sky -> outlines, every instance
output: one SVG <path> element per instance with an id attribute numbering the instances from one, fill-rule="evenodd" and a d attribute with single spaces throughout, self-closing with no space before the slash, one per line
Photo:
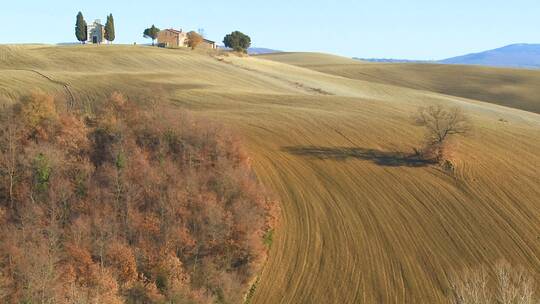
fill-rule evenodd
<path id="1" fill-rule="evenodd" d="M 321 0 L 213 1 L 193 1 L 171 0 L 150 1 L 130 0 L 0 0 L 0 43 L 59 43 L 76 41 L 74 33 L 75 17 L 80 10 L 89 24 L 94 19 L 106 20 L 107 14 L 112 13 L 115 19 L 116 31 L 116 43 L 148 43 L 142 35 L 143 30 L 153 24 L 160 28 L 181 28 L 185 30 L 204 28 L 207 38 L 221 43 L 225 34 L 238 30 L 251 36 L 253 46 L 288 51 L 312 51 L 330 53 L 349 57 L 417 59 L 427 60 L 440 59 L 491 49 L 514 43 L 540 43 L 540 0 L 454 0 L 450 1 L 430 0 L 340 0 L 333 1 Z"/>

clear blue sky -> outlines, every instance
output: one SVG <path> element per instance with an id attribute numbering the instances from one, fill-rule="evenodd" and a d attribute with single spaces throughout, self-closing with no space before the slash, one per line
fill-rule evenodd
<path id="1" fill-rule="evenodd" d="M 293 51 L 320 51 L 348 56 L 390 58 L 429 59 L 439 59 L 476 51 L 481 51 L 513 43 L 540 43 L 540 0 L 455 0 L 451 1 L 431 0 L 310 0 L 225 1 L 221 0 L 197 1 L 165 0 L 152 1 L 122 0 L 0 0 L 0 43 L 53 43 L 74 41 L 74 26 L 76 12 L 82 11 L 87 21 L 100 18 L 104 20 L 109 12 L 115 16 L 117 43 L 146 42 L 141 33 L 144 28 L 154 23 L 161 28 L 171 27 L 189 29 L 204 28 L 209 39 L 220 41 L 227 32 L 239 30 L 251 35 L 254 46 Z"/>

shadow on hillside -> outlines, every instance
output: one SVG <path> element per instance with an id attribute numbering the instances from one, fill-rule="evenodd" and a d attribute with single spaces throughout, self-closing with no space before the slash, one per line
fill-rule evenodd
<path id="1" fill-rule="evenodd" d="M 284 147 L 282 150 L 295 155 L 310 157 L 321 159 L 328 159 L 342 161 L 349 159 L 357 159 L 368 160 L 378 165 L 396 167 L 400 166 L 415 167 L 422 167 L 432 164 L 432 162 L 420 158 L 416 155 L 402 152 L 394 152 L 382 151 L 374 149 L 370 149 L 354 147 L 332 147 L 310 146 L 293 146 L 289 147 Z"/>

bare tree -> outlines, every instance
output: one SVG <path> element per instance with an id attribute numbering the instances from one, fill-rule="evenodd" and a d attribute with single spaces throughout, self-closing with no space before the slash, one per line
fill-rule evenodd
<path id="1" fill-rule="evenodd" d="M 492 299 L 490 292 L 488 290 L 488 283 L 489 279 L 488 274 L 485 268 L 483 267 L 473 270 L 467 269 L 462 273 L 461 273 L 452 280 L 450 285 L 454 293 L 454 299 L 453 303 L 458 304 L 490 304 Z"/>
<path id="2" fill-rule="evenodd" d="M 426 138 L 425 146 L 422 151 L 416 150 L 417 154 L 423 155 L 424 157 L 440 161 L 443 157 L 445 145 L 450 136 L 457 134 L 466 134 L 471 130 L 470 123 L 468 119 L 459 107 L 446 107 L 439 105 L 431 105 L 433 106 L 419 108 L 415 116 L 415 121 L 417 125 L 425 127 L 426 129 L 425 140 Z"/>
<path id="3" fill-rule="evenodd" d="M 524 267 L 514 267 L 506 261 L 503 260 L 496 263 L 494 267 L 489 271 L 484 267 L 473 269 L 466 269 L 457 275 L 451 280 L 450 285 L 452 292 L 452 298 L 451 303 L 458 304 L 490 304 L 494 303 L 501 304 L 536 304 L 534 278 Z M 490 278 L 489 273 L 495 274 Z"/>
<path id="4" fill-rule="evenodd" d="M 3 130 L 0 130 L 0 173 L 7 178 L 6 182 L 9 196 L 9 206 L 12 210 L 14 206 L 14 190 L 17 171 L 17 164 L 18 148 L 17 150 L 18 141 L 22 135 L 22 130 L 20 125 L 15 121 L 12 107 L 9 107 L 9 110 L 3 108 L 0 114 L 0 121 L 4 126 Z"/>
<path id="5" fill-rule="evenodd" d="M 495 272 L 498 285 L 497 296 L 497 301 L 502 304 L 512 304 L 516 303 L 523 304 L 534 304 L 534 281 L 531 275 L 522 267 L 513 267 L 508 262 L 503 260 L 498 262 L 495 268 Z"/>

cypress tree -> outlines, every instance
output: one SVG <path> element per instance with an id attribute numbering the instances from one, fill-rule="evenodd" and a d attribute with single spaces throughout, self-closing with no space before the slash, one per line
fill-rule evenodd
<path id="1" fill-rule="evenodd" d="M 83 45 L 87 40 L 87 24 L 81 12 L 77 13 L 77 18 L 75 30 L 75 34 L 78 41 L 82 42 Z"/>
<path id="2" fill-rule="evenodd" d="M 105 25 L 105 39 L 111 42 L 115 40 L 115 32 L 114 19 L 112 14 L 111 13 L 108 17 L 107 15 L 107 21 Z"/>

